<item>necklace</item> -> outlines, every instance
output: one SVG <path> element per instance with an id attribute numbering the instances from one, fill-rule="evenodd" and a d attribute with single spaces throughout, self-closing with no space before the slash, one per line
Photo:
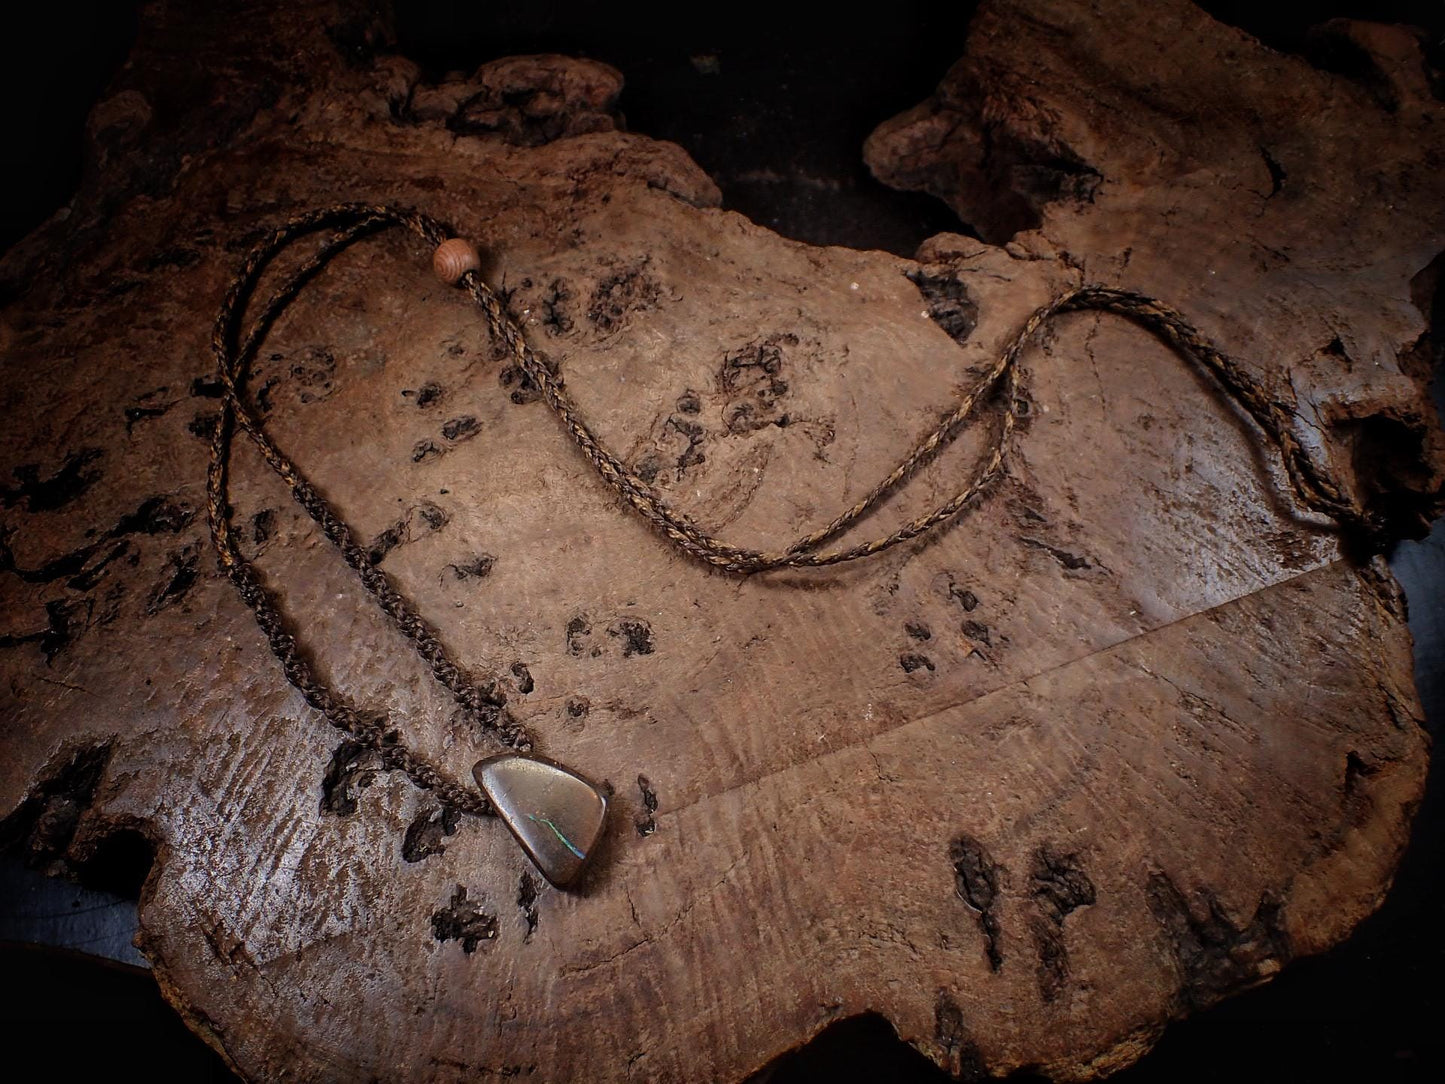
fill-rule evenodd
<path id="1" fill-rule="evenodd" d="M 247 256 L 223 299 L 211 342 L 224 392 L 213 436 L 207 482 L 208 525 L 220 565 L 254 615 L 288 681 L 333 725 L 378 752 L 385 767 L 400 770 L 458 812 L 499 816 L 546 879 L 561 889 L 575 884 L 606 825 L 607 799 L 600 789 L 577 772 L 533 753 L 532 737 L 506 712 L 506 697 L 496 679 L 475 679 L 453 660 L 435 632 L 376 565 L 332 506 L 268 435 L 244 396 L 247 370 L 270 328 L 291 300 L 335 255 L 364 236 L 396 225 L 406 228 L 432 250 L 433 267 L 444 282 L 464 289 L 604 482 L 675 547 L 694 558 L 733 575 L 842 564 L 880 553 L 955 519 L 1000 476 L 1008 444 L 1021 413 L 1018 356 L 1053 316 L 1074 311 L 1104 311 L 1126 317 L 1154 334 L 1210 376 L 1218 387 L 1246 413 L 1278 451 L 1294 494 L 1307 509 L 1331 517 L 1356 552 L 1376 552 L 1382 541 L 1380 523 L 1349 496 L 1326 465 L 1317 462 L 1293 433 L 1293 410 L 1271 397 L 1243 367 L 1209 342 L 1176 311 L 1142 294 L 1100 286 L 1079 286 L 1034 312 L 971 390 L 880 482 L 850 508 L 780 551 L 735 547 L 714 537 L 668 505 L 655 490 L 600 444 L 559 382 L 527 345 L 522 332 L 481 276 L 479 252 L 440 222 L 413 210 L 367 204 L 342 204 L 293 216 L 257 243 Z M 478 761 L 473 770 L 476 788 L 458 782 L 409 747 L 384 714 L 360 709 L 318 678 L 260 575 L 239 549 L 230 519 L 229 472 L 232 437 L 238 426 L 337 550 L 390 622 L 411 644 L 467 716 L 505 750 Z M 983 402 L 995 396 L 1003 400 L 997 427 L 982 464 L 953 497 L 887 535 L 828 551 L 820 547 L 855 525 L 941 449 Z M 290 244 L 323 231 L 333 231 L 256 309 L 245 335 L 240 328 L 264 271 Z"/>

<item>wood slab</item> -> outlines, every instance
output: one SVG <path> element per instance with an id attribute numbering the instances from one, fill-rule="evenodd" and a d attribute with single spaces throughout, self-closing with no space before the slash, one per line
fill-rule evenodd
<path id="1" fill-rule="evenodd" d="M 89 124 L 89 177 L 73 204 L 2 260 L 0 508 L 0 807 L 10 839 L 56 869 L 82 862 L 115 833 L 143 833 L 157 854 L 141 898 L 142 949 L 184 1019 L 250 1080 L 737 1080 L 844 1016 L 873 1010 L 940 1065 L 967 1079 L 1029 1066 L 1062 1080 L 1093 1078 L 1142 1055 L 1168 1021 L 1338 942 L 1384 895 L 1422 790 L 1427 757 L 1400 594 L 1380 560 L 1344 560 L 1329 525 L 1294 508 L 1280 468 L 1236 410 L 1163 345 L 1116 317 L 1069 315 L 1026 360 L 1029 413 L 1001 485 L 954 527 L 855 567 L 736 579 L 683 559 L 616 500 L 492 343 L 466 298 L 431 277 L 428 253 L 398 234 L 360 242 L 307 288 L 266 341 L 251 385 L 269 430 L 337 506 L 466 667 L 502 677 L 541 751 L 609 784 L 615 818 L 580 892 L 548 888 L 496 820 L 459 817 L 332 731 L 292 690 L 208 548 L 202 499 L 207 441 L 218 404 L 207 341 L 217 305 L 246 248 L 286 214 L 343 199 L 410 204 L 451 221 L 486 248 L 489 277 L 610 446 L 699 522 L 741 544 L 778 544 L 829 518 L 883 476 L 1040 303 L 1082 280 L 1143 290 L 1182 310 L 1297 412 L 1300 433 L 1401 533 L 1440 510 L 1441 442 L 1423 390 L 1428 307 L 1445 242 L 1440 103 L 1428 94 L 1416 45 L 1398 29 L 1338 27 L 1373 67 L 1352 79 L 1270 51 L 1180 0 L 1004 0 L 982 6 L 961 60 L 933 99 L 874 134 L 868 161 L 890 183 L 936 190 L 985 238 L 935 237 L 918 259 L 793 243 L 718 207 L 718 190 L 678 147 L 619 130 L 619 74 L 596 62 L 519 57 L 438 86 L 386 50 L 386 23 L 331 4 L 148 7 L 134 56 Z M 236 455 L 235 522 L 322 673 L 460 779 L 494 747 L 467 725 L 250 449 Z M 865 529 L 880 530 L 950 494 L 987 440 L 987 424 L 968 431 Z"/>

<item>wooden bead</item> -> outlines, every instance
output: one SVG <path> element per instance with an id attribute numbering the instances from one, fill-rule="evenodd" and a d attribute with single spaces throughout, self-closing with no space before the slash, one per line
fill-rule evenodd
<path id="1" fill-rule="evenodd" d="M 433 267 L 436 274 L 446 284 L 455 285 L 467 271 L 480 271 L 481 262 L 478 250 L 472 243 L 462 238 L 450 238 L 439 245 L 434 252 Z"/>

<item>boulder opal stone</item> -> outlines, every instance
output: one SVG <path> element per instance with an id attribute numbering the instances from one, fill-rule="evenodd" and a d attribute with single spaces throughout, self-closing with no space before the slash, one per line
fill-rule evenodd
<path id="1" fill-rule="evenodd" d="M 513 754 L 502 754 L 478 762 L 472 770 L 476 780 L 504 822 L 545 877 L 556 887 L 565 888 L 576 880 L 600 836 L 608 807 L 605 796 L 591 783 L 562 766 L 543 759 Z"/>

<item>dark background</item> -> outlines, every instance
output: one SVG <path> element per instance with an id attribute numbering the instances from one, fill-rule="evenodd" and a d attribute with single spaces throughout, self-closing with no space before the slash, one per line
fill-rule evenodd
<path id="1" fill-rule="evenodd" d="M 895 193 L 874 181 L 861 163 L 861 143 L 875 125 L 926 97 L 961 52 L 974 3 L 891 2 L 867 8 L 715 5 L 687 12 L 659 5 L 644 18 L 604 3 L 500 4 L 469 0 L 399 1 L 397 51 L 414 59 L 432 80 L 511 53 L 560 52 L 596 57 L 619 67 L 628 79 L 621 103 L 629 129 L 680 143 L 718 181 L 727 206 L 792 238 L 908 254 L 938 230 L 969 231 L 942 204 L 922 195 Z M 1445 852 L 1445 813 L 1438 756 L 1409 851 L 1386 903 L 1347 943 L 1324 956 L 1293 962 L 1277 981 L 1173 1025 L 1153 1053 L 1115 1079 L 1123 1082 L 1441 1079 L 1445 1072 L 1441 987 L 1445 931 L 1440 862 Z M 167 1009 L 129 941 L 136 925 L 134 901 L 150 859 L 143 849 L 123 848 L 86 871 L 83 885 L 48 878 L 0 855 L 0 1060 L 23 1065 L 39 1054 L 47 1076 L 61 1081 L 137 1070 L 161 1080 L 230 1080 L 224 1066 Z M 0 252 L 65 205 L 81 179 L 83 119 L 127 56 L 139 21 L 129 0 L 55 0 L 7 8 L 0 23 Z M 756 1084 L 946 1079 L 874 1015 L 835 1024 L 810 1046 L 763 1071 Z M 1205 8 L 1280 50 L 1312 56 L 1308 27 L 1335 15 L 1412 23 L 1426 29 L 1436 63 L 1445 51 L 1445 3 L 1435 0 L 1280 3 L 1213 0 Z M 1417 647 L 1417 681 L 1433 735 L 1445 719 L 1445 531 L 1439 522 L 1428 540 L 1402 543 L 1390 557 L 1408 595 Z M 1445 336 L 1445 298 L 1437 299 L 1434 327 Z"/>

